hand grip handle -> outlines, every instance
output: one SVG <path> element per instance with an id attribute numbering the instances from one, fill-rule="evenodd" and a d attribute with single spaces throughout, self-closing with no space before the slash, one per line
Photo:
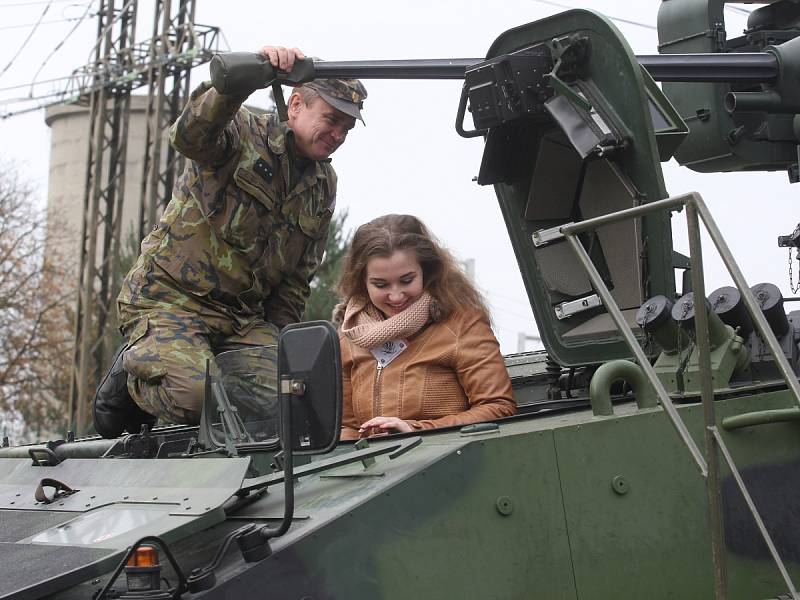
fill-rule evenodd
<path id="1" fill-rule="evenodd" d="M 263 54 L 249 52 L 233 52 L 213 55 L 210 65 L 210 72 L 212 85 L 219 93 L 242 98 L 246 97 L 256 90 L 268 87 L 274 82 L 298 84 L 313 80 L 315 72 L 313 60 L 309 58 L 295 61 L 292 71 L 288 73 L 275 69 Z"/>

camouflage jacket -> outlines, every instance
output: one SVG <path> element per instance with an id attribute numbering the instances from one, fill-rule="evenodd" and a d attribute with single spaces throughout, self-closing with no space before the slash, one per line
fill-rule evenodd
<path id="1" fill-rule="evenodd" d="M 300 319 L 310 289 L 309 283 L 321 261 L 334 206 L 337 176 L 328 161 L 311 162 L 294 185 L 290 185 L 293 175 L 293 133 L 272 113 L 258 117 L 241 106 L 241 100 L 219 94 L 205 82 L 192 93 L 190 101 L 170 131 L 170 142 L 191 161 L 175 185 L 172 197 L 157 227 L 142 241 L 141 254 L 126 277 L 118 297 L 119 323 L 123 332 L 145 312 L 164 310 L 196 314 L 221 333 L 245 333 L 261 318 L 280 327 Z"/>

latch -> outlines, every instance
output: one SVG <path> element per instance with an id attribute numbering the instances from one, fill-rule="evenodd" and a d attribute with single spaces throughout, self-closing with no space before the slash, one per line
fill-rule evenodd
<path id="1" fill-rule="evenodd" d="M 597 293 L 583 298 L 558 304 L 554 308 L 556 316 L 560 321 L 582 312 L 601 306 L 602 302 Z"/>
<path id="2" fill-rule="evenodd" d="M 532 235 L 532 240 L 535 247 L 541 247 L 553 242 L 564 240 L 565 236 L 561 230 L 563 226 L 574 224 L 572 222 L 550 228 L 535 231 Z"/>

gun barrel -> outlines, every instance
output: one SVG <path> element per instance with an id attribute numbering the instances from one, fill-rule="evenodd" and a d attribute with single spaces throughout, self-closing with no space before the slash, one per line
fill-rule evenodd
<path id="1" fill-rule="evenodd" d="M 767 52 L 761 53 L 745 53 L 673 54 L 651 55 L 636 56 L 640 63 L 656 81 L 669 82 L 718 82 L 741 83 L 774 83 L 779 75 L 779 63 L 775 55 Z"/>
<path id="2" fill-rule="evenodd" d="M 363 79 L 464 79 L 466 67 L 484 62 L 484 58 L 462 58 L 460 59 L 427 59 L 393 60 L 337 61 L 322 61 L 314 63 L 316 78 L 344 78 L 353 77 Z"/>
<path id="3" fill-rule="evenodd" d="M 640 63 L 656 81 L 681 82 L 707 82 L 772 83 L 778 78 L 779 70 L 778 60 L 772 53 L 669 54 L 636 56 Z M 484 58 L 462 58 L 456 59 L 381 60 L 363 61 L 321 61 L 314 64 L 316 78 L 338 78 L 355 77 L 365 79 L 463 79 L 468 67 L 484 62 Z"/>

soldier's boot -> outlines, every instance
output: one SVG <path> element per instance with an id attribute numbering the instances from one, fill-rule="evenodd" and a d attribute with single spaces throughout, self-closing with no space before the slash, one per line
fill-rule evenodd
<path id="1" fill-rule="evenodd" d="M 126 430 L 131 433 L 139 433 L 144 423 L 152 427 L 158 418 L 142 410 L 131 397 L 127 387 L 127 374 L 123 368 L 123 354 L 129 345 L 125 343 L 120 346 L 112 359 L 111 366 L 99 385 L 92 404 L 92 412 L 95 429 L 103 438 L 113 438 L 118 437 Z"/>

